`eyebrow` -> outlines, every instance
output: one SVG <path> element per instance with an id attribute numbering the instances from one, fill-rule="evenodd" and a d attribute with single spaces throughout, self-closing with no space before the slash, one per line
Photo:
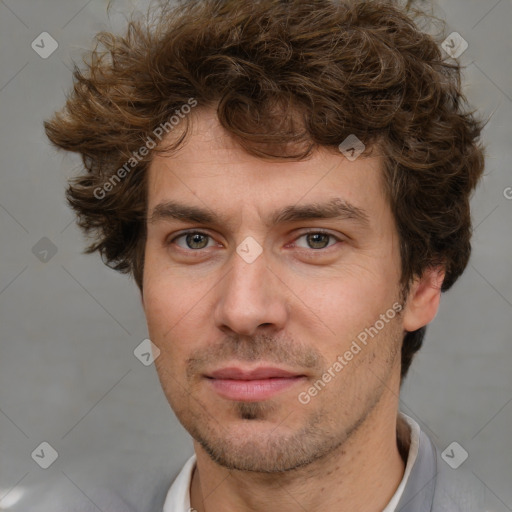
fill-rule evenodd
<path id="1" fill-rule="evenodd" d="M 334 198 L 324 203 L 313 203 L 302 205 L 290 205 L 271 213 L 269 220 L 265 224 L 270 227 L 283 223 L 319 219 L 348 219 L 353 220 L 365 227 L 369 227 L 369 215 L 363 210 L 340 198 Z M 184 204 L 174 201 L 168 201 L 157 204 L 147 222 L 153 224 L 163 220 L 178 220 L 191 223 L 210 224 L 226 224 L 226 219 L 208 209 Z"/>

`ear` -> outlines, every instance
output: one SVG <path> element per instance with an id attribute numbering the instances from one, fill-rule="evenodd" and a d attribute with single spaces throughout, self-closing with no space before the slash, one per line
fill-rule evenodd
<path id="1" fill-rule="evenodd" d="M 445 274 L 443 267 L 435 267 L 426 269 L 421 277 L 416 278 L 410 288 L 406 303 L 404 308 L 403 321 L 404 330 L 410 332 L 417 330 L 431 322 L 435 317 L 437 313 L 439 305 L 441 293 L 441 288 Z"/>

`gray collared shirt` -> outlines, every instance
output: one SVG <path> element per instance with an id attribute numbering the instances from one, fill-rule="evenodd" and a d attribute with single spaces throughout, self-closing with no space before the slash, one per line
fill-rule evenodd
<path id="1" fill-rule="evenodd" d="M 424 432 L 420 430 L 420 436 L 418 454 L 405 488 L 395 512 L 482 512 L 486 510 L 485 503 L 485 486 L 472 473 L 467 471 L 463 466 L 453 469 L 442 457 L 439 449 Z"/>

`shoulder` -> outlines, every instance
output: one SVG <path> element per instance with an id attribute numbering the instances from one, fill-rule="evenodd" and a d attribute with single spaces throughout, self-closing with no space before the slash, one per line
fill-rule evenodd
<path id="1" fill-rule="evenodd" d="M 486 487 L 470 469 L 467 461 L 462 464 L 450 464 L 444 459 L 440 450 L 424 431 L 420 430 L 418 425 L 416 436 L 418 440 L 418 452 L 401 498 L 395 512 L 484 512 L 489 509 L 486 502 Z M 450 451 L 448 458 L 446 451 L 444 457 L 450 462 L 450 455 L 456 458 L 457 454 Z"/>
<path id="2" fill-rule="evenodd" d="M 484 484 L 469 468 L 466 463 L 454 469 L 443 459 L 441 449 L 432 443 L 436 458 L 436 466 L 437 470 L 436 481 L 432 512 L 483 512 L 487 510 L 486 503 L 486 488 Z M 453 450 L 450 450 L 445 456 L 453 455 Z"/>

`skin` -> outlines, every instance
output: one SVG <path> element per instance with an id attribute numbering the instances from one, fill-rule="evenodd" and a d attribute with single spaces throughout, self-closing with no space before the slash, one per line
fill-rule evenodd
<path id="1" fill-rule="evenodd" d="M 142 301 L 151 340 L 161 351 L 155 362 L 162 388 L 175 414 L 193 438 L 197 461 L 191 485 L 191 506 L 199 512 L 221 511 L 383 511 L 402 479 L 405 466 L 397 447 L 397 417 L 400 381 L 400 347 L 405 330 L 415 330 L 431 321 L 438 310 L 442 272 L 434 268 L 413 282 L 401 314 L 394 317 L 307 404 L 299 403 L 298 394 L 308 390 L 349 347 L 357 335 L 372 325 L 400 299 L 400 261 L 398 233 L 382 185 L 382 158 L 362 156 L 351 162 L 339 152 L 321 147 L 306 161 L 270 162 L 247 154 L 219 125 L 213 111 L 196 109 L 186 144 L 173 155 L 155 155 L 148 172 L 148 217 Z M 304 375 L 303 379 L 267 399 L 255 402 L 229 400 L 219 395 L 204 374 L 227 365 L 243 367 L 276 366 Z M 347 201 L 366 213 L 367 224 L 350 218 L 295 220 L 269 225 L 270 213 L 290 205 L 325 203 L 332 199 Z M 151 219 L 156 206 L 167 201 L 203 208 L 219 216 L 220 222 L 207 223 L 164 218 Z M 249 264 L 235 250 L 250 235 L 263 251 Z M 182 230 L 198 231 L 204 235 L 188 241 Z M 305 235 L 320 228 L 333 236 Z"/>

